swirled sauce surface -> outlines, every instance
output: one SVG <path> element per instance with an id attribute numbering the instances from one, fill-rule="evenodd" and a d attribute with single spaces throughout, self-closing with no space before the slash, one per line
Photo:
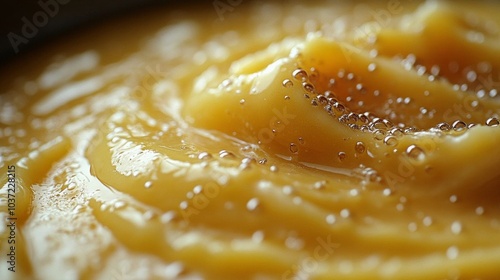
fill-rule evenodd
<path id="1" fill-rule="evenodd" d="M 498 91 L 500 80 L 500 7 L 494 3 L 380 1 L 375 3 L 245 3 L 205 12 L 162 9 L 70 36 L 25 57 L 3 70 L 0 100 L 2 190 L 1 219 L 9 218 L 7 166 L 16 166 L 17 271 L 14 275 L 6 268 L 9 228 L 1 227 L 2 275 L 15 278 L 76 279 L 496 279 L 500 276 L 500 140 Z"/>

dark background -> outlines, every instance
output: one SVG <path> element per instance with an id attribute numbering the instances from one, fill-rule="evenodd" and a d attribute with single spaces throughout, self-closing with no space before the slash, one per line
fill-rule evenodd
<path id="1" fill-rule="evenodd" d="M 196 4 L 196 2 L 212 2 L 209 0 L 200 1 L 188 0 L 120 0 L 116 1 L 96 0 L 58 0 L 67 3 L 62 5 L 56 0 L 8 0 L 0 5 L 0 66 L 4 65 L 8 61 L 34 48 L 38 45 L 58 35 L 63 34 L 73 29 L 87 25 L 116 16 L 133 12 L 138 10 L 160 6 L 170 5 L 174 6 Z M 29 22 L 33 23 L 33 16 L 41 11 L 48 15 L 48 23 L 39 28 L 35 26 L 38 30 L 33 38 L 27 38 L 28 42 L 19 44 L 18 48 L 19 52 L 16 53 L 8 37 L 11 32 L 23 37 L 22 29 L 26 22 L 22 20 L 24 16 Z M 58 4 L 58 12 L 52 17 L 45 12 L 39 2 L 49 2 Z"/>

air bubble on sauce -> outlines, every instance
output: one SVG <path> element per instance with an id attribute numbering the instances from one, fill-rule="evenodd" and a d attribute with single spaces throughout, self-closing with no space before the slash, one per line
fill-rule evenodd
<path id="1" fill-rule="evenodd" d="M 357 142 L 355 145 L 355 151 L 360 154 L 363 154 L 366 150 L 366 148 L 363 142 Z"/>
<path id="2" fill-rule="evenodd" d="M 346 157 L 346 153 L 344 152 L 339 152 L 338 154 L 338 158 L 340 161 L 344 161 Z"/>
<path id="3" fill-rule="evenodd" d="M 499 125 L 500 123 L 500 122 L 497 118 L 493 117 L 490 118 L 486 120 L 486 125 L 488 126 L 495 127 Z"/>
<path id="4" fill-rule="evenodd" d="M 398 141 L 396 137 L 392 136 L 388 136 L 384 138 L 384 144 L 388 145 L 389 146 L 396 146 L 398 143 Z"/>
<path id="5" fill-rule="evenodd" d="M 293 75 L 294 79 L 303 81 L 307 80 L 308 76 L 307 72 L 305 70 L 298 68 L 300 69 L 297 69 L 292 72 L 292 77 Z"/>
<path id="6" fill-rule="evenodd" d="M 201 160 L 208 160 L 212 158 L 212 155 L 210 153 L 206 152 L 202 152 L 198 154 L 198 159 Z"/>
<path id="7" fill-rule="evenodd" d="M 286 79 L 282 81 L 282 85 L 286 88 L 289 88 L 293 86 L 293 82 L 289 79 Z"/>
<path id="8" fill-rule="evenodd" d="M 335 223 L 336 222 L 336 218 L 334 214 L 328 214 L 325 219 L 327 223 L 331 225 Z"/>
<path id="9" fill-rule="evenodd" d="M 411 158 L 417 160 L 422 160 L 425 158 L 425 154 L 424 152 L 419 146 L 415 145 L 410 145 L 406 150 L 406 154 Z"/>
<path id="10" fill-rule="evenodd" d="M 247 202 L 246 207 L 248 211 L 253 211 L 257 209 L 259 207 L 260 203 L 259 199 L 257 198 L 253 198 L 251 199 Z"/>

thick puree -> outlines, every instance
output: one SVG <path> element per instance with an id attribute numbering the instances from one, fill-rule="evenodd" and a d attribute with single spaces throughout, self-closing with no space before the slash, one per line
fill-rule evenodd
<path id="1" fill-rule="evenodd" d="M 389 1 L 370 3 L 297 2 L 277 3 L 218 1 L 199 8 L 179 10 L 167 7 L 81 31 L 19 58 L 2 70 L 0 103 L 1 213 L 1 279 L 458 279 L 500 279 L 500 98 L 500 6 L 494 2 Z M 15 262 L 10 262 L 14 244 Z"/>

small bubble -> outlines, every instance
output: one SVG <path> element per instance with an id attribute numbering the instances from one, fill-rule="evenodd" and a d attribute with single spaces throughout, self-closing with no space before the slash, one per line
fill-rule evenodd
<path id="1" fill-rule="evenodd" d="M 290 96 L 286 95 L 284 97 L 285 100 L 289 100 L 290 98 Z"/>
<path id="2" fill-rule="evenodd" d="M 318 190 L 320 189 L 324 189 L 326 185 L 327 182 L 323 180 L 324 181 L 319 181 L 315 182 L 313 187 Z"/>
<path id="3" fill-rule="evenodd" d="M 355 76 L 354 78 L 354 73 L 348 73 L 347 76 L 347 80 L 352 81 L 350 80 L 354 80 Z"/>
<path id="4" fill-rule="evenodd" d="M 291 237 L 286 238 L 285 242 L 285 246 L 290 249 L 298 250 L 302 249 L 304 245 L 304 241 L 298 238 L 290 236 Z"/>
<path id="5" fill-rule="evenodd" d="M 344 152 L 339 152 L 338 155 L 338 159 L 341 161 L 345 160 L 346 156 L 346 153 Z"/>
<path id="6" fill-rule="evenodd" d="M 495 89 L 491 89 L 489 92 L 489 96 L 493 98 L 497 96 L 497 90 Z"/>
<path id="7" fill-rule="evenodd" d="M 160 216 L 160 221 L 165 224 L 168 223 L 173 220 L 176 216 L 175 212 L 173 211 L 168 211 Z"/>
<path id="8" fill-rule="evenodd" d="M 244 100 L 246 99 L 242 99 L 238 102 L 242 105 L 244 105 L 246 101 Z"/>
<path id="9" fill-rule="evenodd" d="M 490 63 L 488 62 L 481 62 L 477 64 L 479 72 L 483 73 L 487 73 L 490 72 L 492 67 Z"/>
<path id="10" fill-rule="evenodd" d="M 486 124 L 487 126 L 491 126 L 494 127 L 499 125 L 500 123 L 498 119 L 494 117 L 492 117 L 486 120 Z"/>
<path id="11" fill-rule="evenodd" d="M 338 77 L 342 79 L 343 77 L 344 79 L 345 74 L 345 70 L 343 69 L 339 69 L 338 73 L 337 74 Z"/>
<path id="12" fill-rule="evenodd" d="M 426 73 L 426 67 L 424 66 L 417 66 L 417 75 L 422 76 Z"/>
<path id="13" fill-rule="evenodd" d="M 314 93 L 314 86 L 312 84 L 305 82 L 303 83 L 302 84 L 302 85 L 305 91 L 309 93 Z"/>
<path id="14" fill-rule="evenodd" d="M 333 225 L 336 221 L 336 218 L 334 214 L 330 214 L 326 216 L 326 222 L 331 225 L 332 223 Z"/>
<path id="15" fill-rule="evenodd" d="M 410 145 L 406 150 L 406 154 L 411 158 L 419 160 L 423 160 L 423 159 L 425 156 L 424 152 L 419 146 L 415 145 Z"/>
<path id="16" fill-rule="evenodd" d="M 385 131 L 384 131 L 380 129 L 377 129 L 373 131 L 374 138 L 377 140 L 383 140 L 385 137 Z"/>
<path id="17" fill-rule="evenodd" d="M 477 90 L 476 96 L 481 99 L 482 98 L 484 98 L 486 94 L 485 90 L 481 89 L 478 91 Z"/>
<path id="18" fill-rule="evenodd" d="M 365 124 L 367 124 L 369 122 L 369 118 L 365 115 L 364 114 L 360 114 L 358 115 L 359 121 L 360 121 Z"/>
<path id="19" fill-rule="evenodd" d="M 289 88 L 293 86 L 293 82 L 289 79 L 286 79 L 282 81 L 282 85 L 286 88 Z"/>
<path id="20" fill-rule="evenodd" d="M 300 69 L 297 69 L 292 72 L 292 76 L 297 80 L 301 80 L 303 81 L 307 79 L 308 77 L 308 75 L 306 71 L 302 69 L 298 68 Z"/>
<path id="21" fill-rule="evenodd" d="M 400 203 L 399 202 L 396 206 L 396 210 L 400 212 L 404 210 L 404 205 Z"/>
<path id="22" fill-rule="evenodd" d="M 290 186 L 284 186 L 282 189 L 283 194 L 287 195 L 291 195 L 293 192 L 293 188 Z"/>
<path id="23" fill-rule="evenodd" d="M 242 159 L 241 162 L 243 164 L 250 164 L 256 161 L 255 159 L 247 157 L 246 157 Z"/>
<path id="24" fill-rule="evenodd" d="M 264 238 L 264 234 L 263 231 L 259 230 L 260 231 L 255 231 L 252 235 L 252 241 L 256 243 L 260 243 L 262 242 Z"/>
<path id="25" fill-rule="evenodd" d="M 232 153 L 226 150 L 223 150 L 219 151 L 219 157 L 222 158 L 235 158 L 235 155 Z"/>
<path id="26" fill-rule="evenodd" d="M 451 260 L 453 260 L 457 258 L 459 254 L 459 251 L 457 247 L 455 246 L 451 246 L 447 249 L 446 254 L 447 258 Z"/>
<path id="27" fill-rule="evenodd" d="M 437 65 L 433 65 L 431 68 L 431 74 L 435 76 L 438 76 L 440 72 L 440 67 Z"/>
<path id="28" fill-rule="evenodd" d="M 257 198 L 253 198 L 251 199 L 247 202 L 246 207 L 248 211 L 252 211 L 256 210 L 260 203 L 259 199 Z"/>
<path id="29" fill-rule="evenodd" d="M 196 185 L 193 189 L 193 193 L 197 195 L 201 193 L 203 190 L 203 186 L 201 185 Z"/>
<path id="30" fill-rule="evenodd" d="M 264 164 L 268 163 L 267 162 L 267 158 L 263 158 L 259 160 L 258 163 L 263 165 Z"/>
<path id="31" fill-rule="evenodd" d="M 457 121 L 453 122 L 452 126 L 453 130 L 458 131 L 463 131 L 463 130 L 467 129 L 467 124 L 464 122 L 459 120 L 455 120 Z"/>
<path id="32" fill-rule="evenodd" d="M 382 192 L 384 196 L 390 196 L 392 193 L 391 189 L 387 188 L 385 188 Z"/>
<path id="33" fill-rule="evenodd" d="M 389 130 L 389 134 L 396 137 L 400 137 L 403 136 L 404 132 L 401 128 L 393 127 L 395 128 L 393 128 Z"/>
<path id="34" fill-rule="evenodd" d="M 352 123 L 356 123 L 359 119 L 358 115 L 354 113 L 349 113 L 347 116 L 347 118 L 348 122 Z"/>
<path id="35" fill-rule="evenodd" d="M 186 201 L 182 201 L 179 205 L 180 208 L 184 210 L 188 208 L 188 202 Z"/>
<path id="36" fill-rule="evenodd" d="M 472 83 L 473 82 L 475 82 L 477 78 L 477 76 L 476 72 L 471 70 L 472 71 L 468 71 L 466 75 L 467 80 Z"/>
<path id="37" fill-rule="evenodd" d="M 343 218 L 348 218 L 350 216 L 350 212 L 349 209 L 342 209 L 340 212 L 340 216 Z"/>
<path id="38" fill-rule="evenodd" d="M 146 181 L 144 185 L 145 188 L 150 188 L 152 185 L 152 181 Z"/>
<path id="39" fill-rule="evenodd" d="M 462 224 L 458 221 L 454 221 L 451 225 L 450 229 L 453 234 L 457 235 L 461 233 L 462 231 Z"/>
<path id="40" fill-rule="evenodd" d="M 471 124 L 467 125 L 467 128 L 470 129 L 478 124 L 473 123 L 469 123 Z"/>
<path id="41" fill-rule="evenodd" d="M 368 71 L 371 72 L 372 72 L 376 70 L 376 64 L 374 63 L 370 63 L 368 66 Z"/>
<path id="42" fill-rule="evenodd" d="M 278 167 L 274 165 L 271 165 L 270 167 L 270 171 L 273 172 L 278 172 Z"/>
<path id="43" fill-rule="evenodd" d="M 476 215 L 480 215 L 484 214 L 484 208 L 480 206 L 476 208 L 475 211 Z"/>
<path id="44" fill-rule="evenodd" d="M 357 142 L 355 145 L 355 150 L 356 152 L 361 154 L 365 152 L 366 150 L 366 148 L 363 142 Z"/>
<path id="45" fill-rule="evenodd" d="M 384 144 L 388 145 L 389 146 L 396 146 L 398 143 L 398 141 L 396 137 L 392 136 L 388 136 L 384 138 Z"/>
<path id="46" fill-rule="evenodd" d="M 374 118 L 370 124 L 370 128 L 374 130 L 377 129 L 383 129 L 383 130 L 387 129 L 387 126 L 383 119 L 378 118 Z"/>
<path id="47" fill-rule="evenodd" d="M 351 189 L 349 192 L 350 195 L 354 197 L 359 195 L 359 190 L 355 189 Z"/>
<path id="48" fill-rule="evenodd" d="M 77 183 L 72 182 L 67 186 L 67 190 L 71 190 L 75 189 L 77 185 L 75 184 Z"/>
<path id="49" fill-rule="evenodd" d="M 201 160 L 207 160 L 212 158 L 212 155 L 210 153 L 206 152 L 202 152 L 198 155 L 198 159 Z"/>
<path id="50" fill-rule="evenodd" d="M 442 131 L 448 131 L 452 128 L 451 127 L 448 123 L 442 122 L 444 123 L 440 123 L 435 127 Z"/>
<path id="51" fill-rule="evenodd" d="M 414 133 L 418 131 L 415 127 L 407 127 L 406 129 L 405 127 L 404 133 L 406 134 L 410 134 Z"/>
<path id="52" fill-rule="evenodd" d="M 456 195 L 451 195 L 449 199 L 451 203 L 456 203 L 458 199 Z"/>
<path id="53" fill-rule="evenodd" d="M 318 95 L 317 98 L 318 102 L 322 105 L 326 105 L 328 102 L 327 96 L 326 98 L 324 95 Z"/>
<path id="54" fill-rule="evenodd" d="M 289 149 L 291 153 L 295 154 L 298 153 L 298 149 L 299 150 L 297 145 L 294 143 L 290 143 Z"/>
<path id="55" fill-rule="evenodd" d="M 120 209 L 126 206 L 126 203 L 123 201 L 120 200 L 116 201 L 113 205 L 114 209 Z"/>
<path id="56" fill-rule="evenodd" d="M 345 106 L 338 102 L 335 102 L 333 105 L 334 110 L 337 115 L 340 115 L 344 113 L 346 109 L 345 110 Z"/>
<path id="57" fill-rule="evenodd" d="M 333 78 L 332 77 L 329 81 L 329 85 L 328 85 L 330 88 L 334 86 L 335 84 L 335 79 Z"/>

